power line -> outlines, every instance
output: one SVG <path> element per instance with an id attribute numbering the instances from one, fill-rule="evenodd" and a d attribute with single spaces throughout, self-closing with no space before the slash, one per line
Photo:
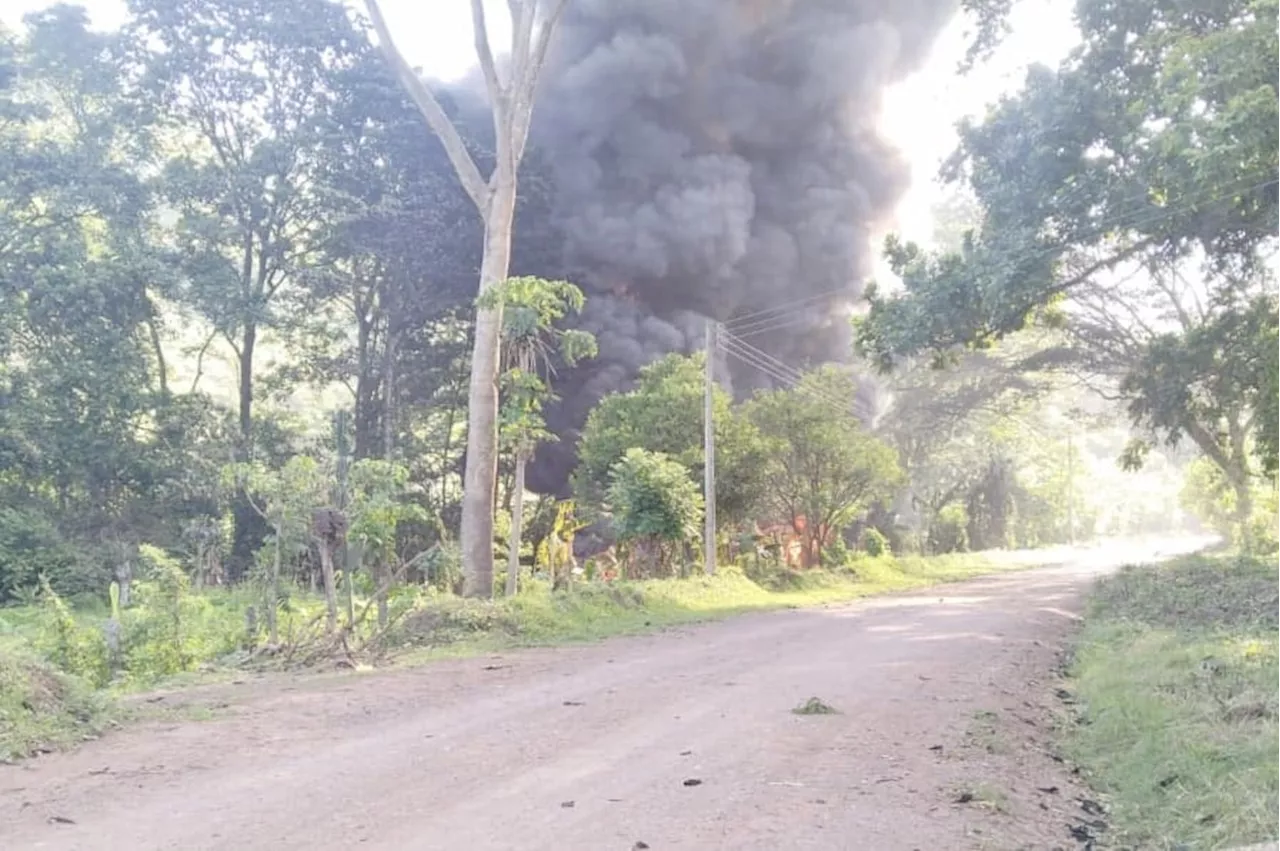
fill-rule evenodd
<path id="1" fill-rule="evenodd" d="M 753 367 L 760 372 L 782 383 L 788 387 L 794 387 L 799 385 L 800 379 L 797 375 L 782 371 L 749 351 L 740 348 L 736 341 L 729 339 L 720 341 L 720 349 L 726 353 L 732 355 L 742 362 Z"/>
<path id="2" fill-rule="evenodd" d="M 797 379 L 803 376 L 803 372 L 777 358 L 746 342 L 732 332 L 721 330 L 721 338 L 726 342 L 734 344 L 757 358 L 766 362 L 776 369 L 785 373 L 790 373 Z"/>
<path id="3" fill-rule="evenodd" d="M 1098 237 L 1122 227 L 1128 228 L 1161 222 L 1203 204 L 1211 204 L 1239 194 L 1266 188 L 1280 182 L 1276 179 L 1247 183 L 1248 178 L 1222 188 L 1205 189 L 1202 193 L 1189 193 L 1182 204 L 1153 210 L 1150 205 L 1134 208 L 1127 213 L 1110 218 L 1105 226 L 1100 226 L 1091 236 Z M 822 300 L 850 294 L 846 287 L 822 292 L 734 317 L 721 326 L 740 334 L 745 333 L 757 334 L 774 328 L 755 327 L 791 317 L 790 324 L 803 321 L 803 311 L 816 307 Z M 1024 255 L 1024 259 L 1036 259 L 1063 252 L 1061 245 Z"/>
<path id="4" fill-rule="evenodd" d="M 848 295 L 848 287 L 843 287 L 810 295 L 803 298 L 740 315 L 733 318 L 723 325 L 727 328 L 737 328 L 743 325 L 748 325 L 767 317 L 771 314 L 781 311 L 789 311 L 805 305 L 843 294 Z"/>
<path id="5" fill-rule="evenodd" d="M 856 398 L 848 400 L 842 400 L 831 394 L 804 383 L 805 374 L 722 329 L 718 338 L 721 350 L 732 355 L 741 361 L 789 387 L 804 393 L 831 406 L 841 412 L 853 412 L 856 416 L 861 409 L 865 409 Z"/>
<path id="6" fill-rule="evenodd" d="M 741 338 L 756 336 L 773 331 L 794 327 L 807 323 L 811 317 L 805 310 L 789 317 L 779 317 L 777 322 L 767 321 L 758 324 L 753 323 L 743 328 L 735 328 L 734 332 Z"/>

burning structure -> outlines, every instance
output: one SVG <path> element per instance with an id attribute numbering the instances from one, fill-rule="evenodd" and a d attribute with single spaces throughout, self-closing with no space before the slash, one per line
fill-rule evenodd
<path id="1" fill-rule="evenodd" d="M 908 183 L 907 164 L 876 129 L 885 90 L 921 65 L 936 35 L 957 10 L 955 0 L 576 0 L 569 5 L 556 38 L 535 111 L 531 156 L 544 163 L 552 181 L 549 220 L 556 255 L 542 260 L 558 268 L 516 268 L 520 274 L 553 274 L 583 285 L 589 298 L 580 324 L 600 340 L 599 358 L 560 377 L 548 423 L 563 439 L 544 448 L 530 470 L 530 486 L 540 491 L 563 492 L 573 463 L 574 439 L 589 410 L 606 393 L 625 388 L 641 366 L 668 352 L 700 349 L 705 316 L 721 321 L 776 308 L 789 321 L 760 325 L 751 343 L 793 367 L 848 359 L 850 330 L 847 315 L 872 267 L 872 231 L 884 223 Z M 722 372 L 740 394 L 772 381 L 746 364 L 732 362 Z"/>

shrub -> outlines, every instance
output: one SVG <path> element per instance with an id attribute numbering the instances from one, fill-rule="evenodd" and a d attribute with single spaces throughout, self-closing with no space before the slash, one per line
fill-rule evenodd
<path id="1" fill-rule="evenodd" d="M 928 551 L 935 554 L 944 554 L 967 551 L 968 547 L 968 536 L 967 532 L 968 520 L 967 513 L 963 505 L 954 504 L 945 507 L 938 513 L 928 530 Z"/>
<path id="2" fill-rule="evenodd" d="M 890 554 L 889 542 L 885 535 L 875 528 L 868 528 L 863 531 L 859 541 L 859 547 L 863 552 L 872 557 L 878 557 Z"/>
<path id="3" fill-rule="evenodd" d="M 0 650 L 0 760 L 24 757 L 53 746 L 72 744 L 100 731 L 108 719 L 109 703 L 81 679 L 58 670 L 47 663 L 10 650 Z"/>
<path id="4" fill-rule="evenodd" d="M 845 566 L 851 561 L 852 555 L 847 544 L 842 536 L 837 535 L 830 545 L 824 548 L 821 558 L 822 566 L 829 568 L 835 568 Z"/>
<path id="5" fill-rule="evenodd" d="M 608 497 L 619 542 L 631 550 L 632 561 L 639 562 L 645 571 L 670 563 L 672 545 L 682 544 L 697 536 L 703 509 L 702 497 L 684 465 L 662 454 L 634 448 L 612 467 Z"/>
<path id="6" fill-rule="evenodd" d="M 0 507 L 0 603 L 11 601 L 41 586 L 42 577 L 62 594 L 74 594 L 92 587 L 100 593 L 105 574 L 93 568 L 80 552 L 68 544 L 51 519 L 39 510 L 25 507 Z"/>
<path id="7" fill-rule="evenodd" d="M 45 623 L 37 640 L 37 646 L 51 662 L 63 671 L 81 677 L 96 686 L 103 686 L 111 679 L 106 640 L 102 632 L 79 624 L 70 608 L 46 580 L 42 584 L 41 601 Z"/>

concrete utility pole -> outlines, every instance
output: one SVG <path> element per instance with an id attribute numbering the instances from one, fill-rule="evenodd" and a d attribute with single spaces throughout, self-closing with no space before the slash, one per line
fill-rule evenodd
<path id="1" fill-rule="evenodd" d="M 706 324 L 705 365 L 704 438 L 704 485 L 705 503 L 704 564 L 707 575 L 714 575 L 716 567 L 716 498 L 713 409 L 713 391 L 715 386 L 714 369 L 714 357 L 717 345 L 717 323 L 709 319 Z"/>

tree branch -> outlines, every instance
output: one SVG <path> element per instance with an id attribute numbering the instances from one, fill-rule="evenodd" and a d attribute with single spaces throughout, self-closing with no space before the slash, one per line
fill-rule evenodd
<path id="1" fill-rule="evenodd" d="M 532 107 L 535 91 L 542 73 L 551 40 L 568 4 L 568 0 L 557 0 L 548 18 L 539 29 L 536 40 L 531 50 L 527 64 L 518 80 L 520 87 L 517 99 L 520 109 L 518 113 L 523 123 L 513 131 L 513 148 L 518 158 L 524 152 L 531 124 Z"/>
<path id="2" fill-rule="evenodd" d="M 495 112 L 505 116 L 507 91 L 499 77 L 487 31 L 486 19 L 482 0 L 471 0 L 471 8 L 475 50 L 491 100 L 496 107 Z M 513 25 L 515 19 L 513 14 Z"/>
<path id="3" fill-rule="evenodd" d="M 405 59 L 393 41 L 377 0 L 364 0 L 378 38 L 380 46 L 395 75 L 412 99 L 432 131 L 440 140 L 451 163 L 464 189 L 482 215 L 487 211 L 490 195 L 489 188 L 457 129 L 448 117 L 432 92 Z"/>

